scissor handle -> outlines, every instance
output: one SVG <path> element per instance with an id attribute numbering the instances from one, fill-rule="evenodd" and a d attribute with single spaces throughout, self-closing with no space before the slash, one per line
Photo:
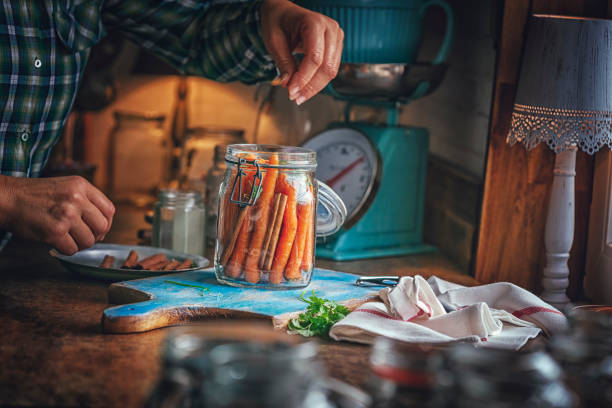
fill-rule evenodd
<path id="1" fill-rule="evenodd" d="M 370 285 L 391 286 L 395 286 L 399 281 L 400 277 L 396 276 L 361 276 L 356 280 L 356 285 L 363 286 Z"/>

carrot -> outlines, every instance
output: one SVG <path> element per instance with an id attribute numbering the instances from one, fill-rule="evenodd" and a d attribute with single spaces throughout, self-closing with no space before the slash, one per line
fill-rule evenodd
<path id="1" fill-rule="evenodd" d="M 310 230 L 310 226 L 312 223 L 312 205 L 309 201 L 307 204 L 298 205 L 297 212 L 298 223 L 296 236 L 291 255 L 285 271 L 285 278 L 288 280 L 292 280 L 299 279 L 301 276 L 300 268 L 304 252 L 307 236 Z"/>
<path id="2" fill-rule="evenodd" d="M 314 247 L 313 243 L 314 243 L 313 223 L 310 223 L 308 232 L 306 236 L 306 241 L 300 267 L 300 270 L 304 271 L 308 271 L 312 266 L 312 262 Z"/>
<path id="3" fill-rule="evenodd" d="M 270 272 L 269 279 L 271 284 L 277 284 L 281 282 L 284 270 L 291 254 L 292 245 L 296 235 L 297 229 L 297 212 L 296 191 L 289 183 L 286 176 L 282 175 L 277 183 L 277 188 L 282 192 L 288 196 L 287 203 L 283 219 L 283 225 Z"/>
<path id="4" fill-rule="evenodd" d="M 234 170 L 222 199 L 222 201 L 219 207 L 218 226 L 217 234 L 220 241 L 224 248 L 226 248 L 228 244 L 227 239 L 231 237 L 232 227 L 234 226 L 238 209 L 238 205 L 230 203 L 231 185 L 236 173 Z"/>
<path id="5" fill-rule="evenodd" d="M 238 176 L 236 169 L 233 170 L 232 175 L 226 189 L 224 200 L 220 209 L 220 217 L 223 218 L 223 230 L 220 239 L 224 247 L 221 258 L 221 264 L 226 264 L 234 252 L 237 239 L 242 233 L 245 222 L 247 207 L 240 208 L 238 204 L 232 203 L 231 200 L 248 201 L 253 191 L 254 178 L 256 174 L 254 166 L 247 166 L 245 172 L 240 180 L 240 190 L 237 185 L 232 196 L 233 184 Z M 255 160 L 255 155 L 245 155 L 246 160 Z M 248 243 L 248 235 L 242 239 L 247 239 L 246 244 L 240 249 L 245 250 Z M 233 273 L 237 272 L 234 269 Z"/>
<path id="6" fill-rule="evenodd" d="M 225 268 L 225 274 L 230 277 L 235 278 L 239 277 L 242 271 L 242 267 L 247 254 L 251 224 L 250 215 L 250 209 L 246 209 L 247 213 L 242 225 L 240 232 L 233 250 L 231 258 Z"/>
<path id="7" fill-rule="evenodd" d="M 245 278 L 248 282 L 257 283 L 260 278 L 260 271 L 258 267 L 262 246 L 268 225 L 272 205 L 271 204 L 275 192 L 278 170 L 269 168 L 266 173 L 262 185 L 262 191 L 255 205 L 254 214 L 255 227 L 248 250 L 248 255 L 245 266 Z M 278 165 L 278 159 L 277 155 L 272 155 L 270 159 L 270 165 Z"/>

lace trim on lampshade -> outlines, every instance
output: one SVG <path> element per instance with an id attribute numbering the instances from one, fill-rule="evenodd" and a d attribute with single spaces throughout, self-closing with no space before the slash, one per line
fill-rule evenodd
<path id="1" fill-rule="evenodd" d="M 578 146 L 586 153 L 593 154 L 606 145 L 612 149 L 612 111 L 593 111 L 547 108 L 515 104 L 511 122 L 511 128 L 506 141 L 512 145 L 518 142 L 522 143 L 529 151 L 541 142 L 545 142 L 556 154 L 573 146 Z"/>

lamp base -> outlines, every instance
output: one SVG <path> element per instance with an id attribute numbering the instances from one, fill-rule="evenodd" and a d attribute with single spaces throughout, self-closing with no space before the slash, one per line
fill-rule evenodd
<path id="1" fill-rule="evenodd" d="M 554 177 L 545 229 L 546 266 L 543 271 L 542 284 L 544 288 L 541 298 L 545 301 L 561 309 L 567 308 L 570 300 L 566 295 L 566 291 L 569 285 L 569 269 L 567 263 L 574 236 L 574 219 L 575 215 L 574 200 L 575 168 L 577 147 L 573 146 L 567 150 L 557 154 L 555 158 Z"/>

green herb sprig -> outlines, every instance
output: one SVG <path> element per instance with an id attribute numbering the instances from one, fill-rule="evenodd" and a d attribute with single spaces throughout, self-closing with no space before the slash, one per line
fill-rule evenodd
<path id="1" fill-rule="evenodd" d="M 334 301 L 317 297 L 313 289 L 312 295 L 307 299 L 304 298 L 304 291 L 299 298 L 309 305 L 306 310 L 295 318 L 291 319 L 288 325 L 288 332 L 291 334 L 299 334 L 306 337 L 318 336 L 327 339 L 329 338 L 329 331 L 334 324 L 342 319 L 351 312 L 349 309 Z"/>
<path id="2" fill-rule="evenodd" d="M 210 290 L 209 288 L 204 286 L 198 285 L 188 284 L 170 280 L 164 280 L 165 283 L 168 283 L 177 285 L 185 287 L 197 288 L 202 290 L 201 295 L 203 297 L 205 293 Z"/>

